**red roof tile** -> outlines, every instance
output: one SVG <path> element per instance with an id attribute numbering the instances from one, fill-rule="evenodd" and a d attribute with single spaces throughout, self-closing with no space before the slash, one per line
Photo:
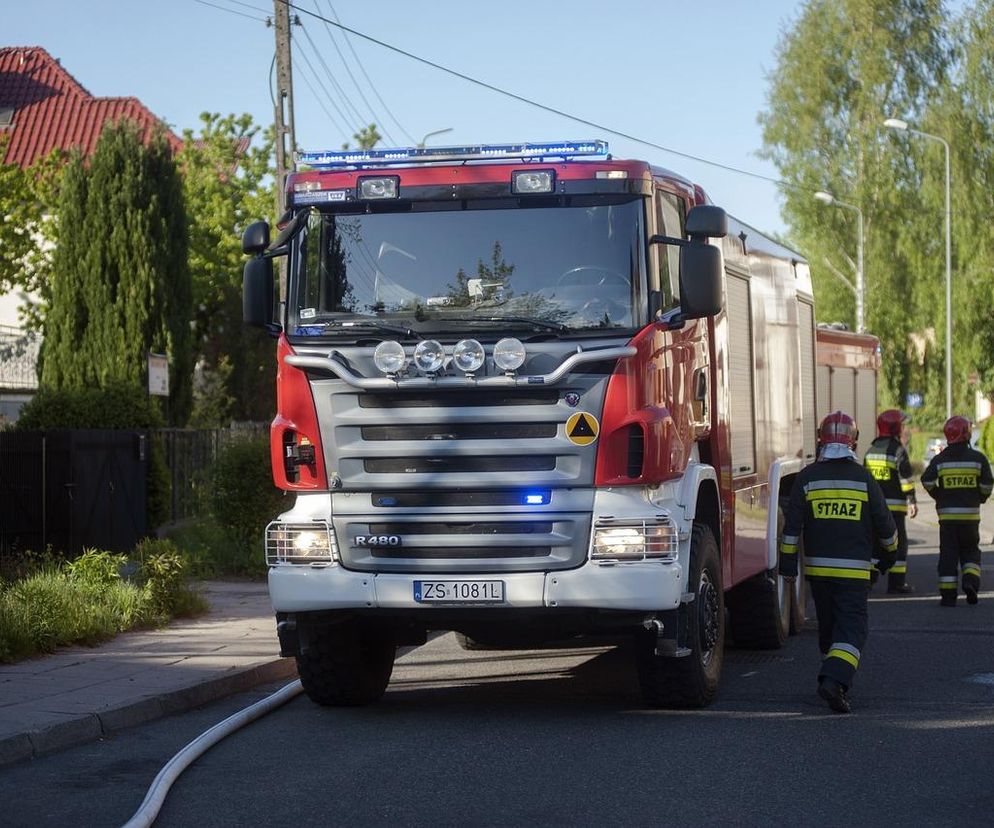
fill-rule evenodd
<path id="1" fill-rule="evenodd" d="M 42 47 L 2 47 L 0 51 L 0 110 L 13 107 L 13 121 L 9 127 L 0 127 L 0 134 L 9 135 L 10 139 L 3 162 L 27 167 L 56 148 L 68 149 L 77 147 L 87 156 L 93 153 L 102 128 L 107 122 L 128 119 L 139 124 L 147 137 L 155 128 L 165 129 L 167 139 L 176 151 L 182 142 L 152 113 L 135 97 L 94 97 Z"/>

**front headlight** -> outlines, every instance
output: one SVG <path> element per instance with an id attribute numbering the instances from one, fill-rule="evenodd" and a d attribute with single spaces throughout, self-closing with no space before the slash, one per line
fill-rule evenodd
<path id="1" fill-rule="evenodd" d="M 333 530 L 326 524 L 322 522 L 307 524 L 287 524 L 276 521 L 267 525 L 266 536 L 266 560 L 268 565 L 289 564 L 306 565 L 331 563 L 339 557 Z"/>
<path id="2" fill-rule="evenodd" d="M 599 520 L 595 527 L 591 555 L 591 560 L 606 561 L 636 561 L 647 560 L 676 561 L 678 554 L 678 534 L 675 524 L 667 518 L 649 520 Z"/>

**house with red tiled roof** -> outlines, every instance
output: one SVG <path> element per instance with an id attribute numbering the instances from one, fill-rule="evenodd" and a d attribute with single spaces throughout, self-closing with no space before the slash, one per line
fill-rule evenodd
<path id="1" fill-rule="evenodd" d="M 56 149 L 79 149 L 85 156 L 92 154 L 105 124 L 127 119 L 140 125 L 147 135 L 161 128 L 175 151 L 179 149 L 182 141 L 157 117 L 135 97 L 94 97 L 44 47 L 25 47 L 0 47 L 0 134 L 6 138 L 6 149 L 0 162 L 27 167 Z M 0 297 L 0 419 L 11 416 L 10 404 L 37 387 L 35 372 L 38 342 L 20 330 L 17 310 L 27 297 L 18 292 Z"/>
<path id="2" fill-rule="evenodd" d="M 108 121 L 130 120 L 144 127 L 148 133 L 161 127 L 175 150 L 182 142 L 135 97 L 94 97 L 42 47 L 1 47 L 0 52 L 0 128 L 9 139 L 3 162 L 27 167 L 54 149 L 79 148 L 86 156 L 93 152 L 102 129 Z"/>

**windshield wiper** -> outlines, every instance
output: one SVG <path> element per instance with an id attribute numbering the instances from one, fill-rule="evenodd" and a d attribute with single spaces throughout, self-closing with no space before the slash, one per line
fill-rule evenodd
<path id="1" fill-rule="evenodd" d="M 376 330 L 400 335 L 406 338 L 415 338 L 417 335 L 414 330 L 408 327 L 387 322 L 376 319 L 358 319 L 354 320 L 334 321 L 318 321 L 309 323 L 305 320 L 298 323 L 298 327 L 306 327 L 313 326 L 344 331 L 359 330 Z"/>
<path id="2" fill-rule="evenodd" d="M 542 329 L 555 331 L 559 333 L 572 333 L 574 329 L 562 323 L 555 322 L 527 317 L 498 315 L 500 316 L 468 316 L 436 317 L 435 321 L 453 322 L 490 323 L 506 323 L 526 325 L 531 325 Z"/>

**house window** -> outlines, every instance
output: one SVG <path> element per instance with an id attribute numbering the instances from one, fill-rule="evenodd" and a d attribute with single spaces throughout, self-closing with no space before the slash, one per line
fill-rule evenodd
<path id="1" fill-rule="evenodd" d="M 14 107 L 0 105 L 0 128 L 12 126 L 13 121 Z"/>

